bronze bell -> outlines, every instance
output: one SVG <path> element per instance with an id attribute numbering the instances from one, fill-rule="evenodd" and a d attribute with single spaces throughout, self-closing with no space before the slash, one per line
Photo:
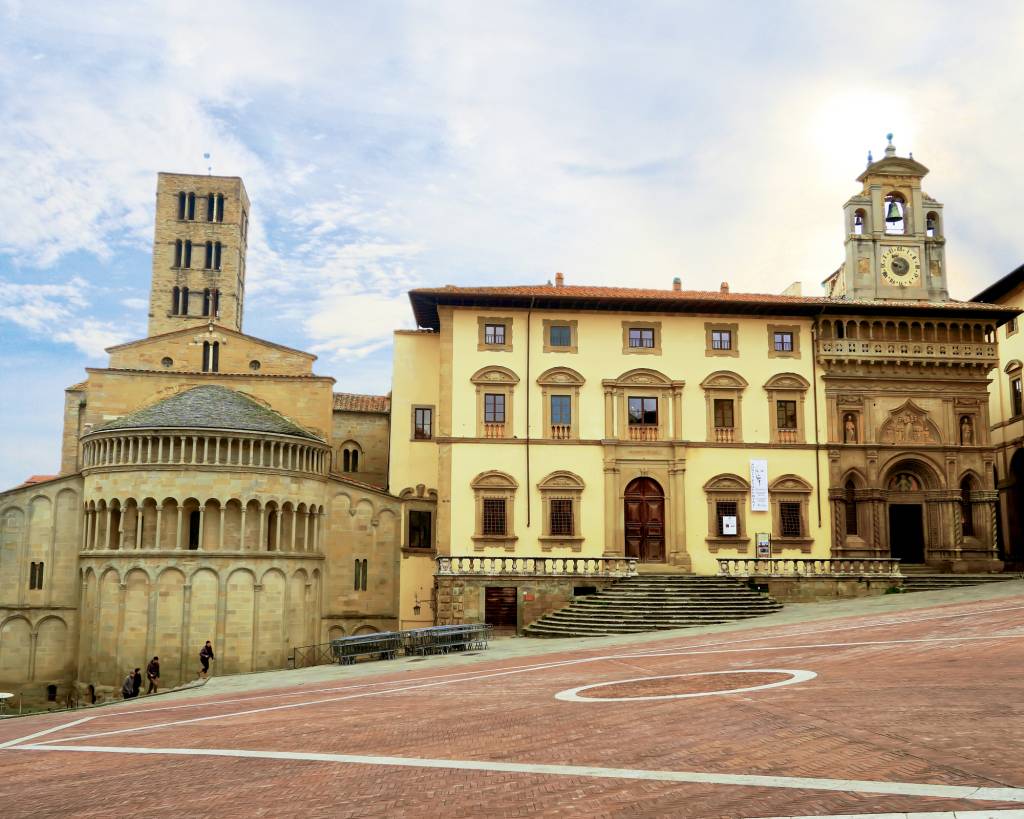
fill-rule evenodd
<path id="1" fill-rule="evenodd" d="M 855 227 L 863 227 L 863 219 L 859 211 L 854 217 L 853 223 Z"/>
<path id="2" fill-rule="evenodd" d="M 885 221 L 889 223 L 893 223 L 902 221 L 903 217 L 895 200 L 890 200 L 888 206 L 887 213 Z"/>

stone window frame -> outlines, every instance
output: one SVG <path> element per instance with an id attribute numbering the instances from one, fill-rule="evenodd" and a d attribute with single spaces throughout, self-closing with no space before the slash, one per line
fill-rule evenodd
<path id="1" fill-rule="evenodd" d="M 570 397 L 570 405 L 571 421 L 568 440 L 579 440 L 580 392 L 585 380 L 581 374 L 569 367 L 554 367 L 547 370 L 537 377 L 537 383 L 541 391 L 543 410 L 543 439 L 563 440 L 553 438 L 551 418 L 551 396 L 568 393 Z"/>
<path id="2" fill-rule="evenodd" d="M 662 323 L 658 321 L 622 321 L 622 354 L 662 355 Z M 649 348 L 645 347 L 629 347 L 629 333 L 630 329 L 648 329 L 653 330 L 653 336 L 654 346 Z"/>
<path id="3" fill-rule="evenodd" d="M 666 441 L 681 434 L 682 422 L 682 392 L 686 381 L 672 379 L 657 370 L 646 368 L 638 368 L 626 372 L 615 379 L 602 380 L 605 396 L 605 437 L 625 441 L 632 441 L 628 419 L 628 397 L 653 397 L 659 399 L 657 436 L 655 440 Z"/>
<path id="4" fill-rule="evenodd" d="M 1019 359 L 1013 359 L 1004 366 L 1004 371 L 1009 377 L 1008 383 L 1009 389 L 1009 406 L 1010 418 L 1017 418 L 1024 414 L 1024 365 Z M 1022 408 L 1022 412 L 1015 412 L 1014 401 L 1014 381 L 1021 382 Z"/>
<path id="5" fill-rule="evenodd" d="M 513 348 L 512 334 L 513 330 L 513 317 L 478 316 L 478 351 L 505 352 L 511 352 Z M 485 344 L 485 325 L 503 325 L 505 329 L 505 344 Z"/>
<path id="6" fill-rule="evenodd" d="M 767 325 L 768 341 L 768 358 L 788 358 L 801 359 L 800 342 L 800 325 L 792 324 L 774 324 L 770 323 Z M 780 351 L 775 349 L 775 334 L 780 332 L 792 334 L 792 345 L 793 349 L 790 351 Z"/>
<path id="7" fill-rule="evenodd" d="M 578 354 L 578 320 L 543 319 L 543 353 L 557 353 Z M 568 327 L 570 331 L 570 346 L 555 346 L 550 344 L 550 335 L 551 327 Z"/>
<path id="8" fill-rule="evenodd" d="M 733 401 L 734 424 L 731 443 L 739 443 L 743 441 L 742 428 L 742 403 L 743 393 L 749 384 L 743 377 L 732 371 L 720 370 L 710 374 L 699 384 L 705 393 L 706 411 L 706 441 L 711 442 L 720 442 L 719 437 L 726 437 L 716 432 L 714 412 L 714 399 L 728 399 Z"/>
<path id="9" fill-rule="evenodd" d="M 1006 337 L 1007 339 L 1017 334 L 1019 328 L 1018 325 L 1018 321 L 1016 316 L 1009 318 L 1006 324 Z"/>
<path id="10" fill-rule="evenodd" d="M 470 484 L 474 494 L 474 528 L 472 537 L 475 551 L 481 551 L 489 547 L 497 547 L 514 552 L 517 539 L 515 532 L 515 498 L 519 486 L 517 481 L 506 473 L 496 470 L 491 470 L 477 475 Z M 504 535 L 483 535 L 483 500 L 499 498 L 505 500 L 506 531 Z"/>
<path id="11" fill-rule="evenodd" d="M 413 404 L 410 409 L 410 441 L 415 442 L 430 442 L 434 440 L 436 436 L 436 423 L 437 413 L 435 405 L 421 404 Z M 427 437 L 417 437 L 416 432 L 416 414 L 417 410 L 429 410 L 431 414 L 431 422 L 430 426 L 431 434 Z"/>
<path id="12" fill-rule="evenodd" d="M 810 483 L 795 474 L 783 474 L 769 484 L 769 501 L 772 517 L 772 544 L 784 549 L 798 549 L 803 552 L 810 553 L 814 540 L 810 533 L 809 502 L 813 489 Z M 794 502 L 800 504 L 800 524 L 802 534 L 798 537 L 782 537 L 781 532 L 781 503 Z"/>
<path id="13" fill-rule="evenodd" d="M 585 539 L 582 533 L 582 500 L 585 484 L 581 476 L 566 470 L 558 470 L 551 473 L 537 483 L 537 488 L 540 494 L 542 513 L 542 533 L 538 538 L 543 551 L 550 551 L 555 548 L 570 548 L 575 552 L 580 552 Z M 555 499 L 567 499 L 572 501 L 573 527 L 574 535 L 556 535 L 551 533 L 550 520 L 550 502 Z"/>
<path id="14" fill-rule="evenodd" d="M 804 377 L 796 373 L 779 373 L 771 377 L 763 386 L 768 394 L 768 401 L 770 433 L 770 442 L 775 444 L 790 443 L 802 444 L 806 442 L 806 432 L 805 405 L 806 394 L 811 385 Z M 777 420 L 777 401 L 791 400 L 796 402 L 796 418 L 797 424 L 795 440 L 785 442 L 781 441 Z"/>
<path id="15" fill-rule="evenodd" d="M 739 332 L 738 334 L 739 323 L 705 322 L 704 326 L 705 332 L 705 356 L 710 357 L 714 356 L 735 357 L 739 357 L 738 340 Z M 712 345 L 712 332 L 728 331 L 731 335 L 730 341 L 731 345 L 729 349 L 714 349 Z"/>
<path id="16" fill-rule="evenodd" d="M 747 529 L 746 518 L 750 489 L 749 482 L 740 476 L 730 473 L 721 473 L 708 480 L 703 486 L 708 507 L 707 534 L 705 541 L 710 552 L 715 553 L 722 549 L 735 549 L 742 553 L 748 552 L 750 537 Z M 715 505 L 719 502 L 735 502 L 737 506 L 737 536 L 723 536 L 718 534 L 718 523 Z"/>
<path id="17" fill-rule="evenodd" d="M 428 489 L 424 484 L 418 484 L 415 488 L 409 487 L 402 490 L 398 496 L 403 502 L 401 541 L 401 548 L 403 552 L 419 555 L 436 554 L 437 549 L 438 527 L 437 502 L 439 493 L 434 489 Z M 431 545 L 430 549 L 420 548 L 411 548 L 410 543 L 409 512 L 418 511 L 429 512 L 431 516 Z"/>
<path id="18" fill-rule="evenodd" d="M 492 438 L 505 439 L 515 437 L 512 433 L 514 427 L 513 398 L 516 386 L 519 382 L 519 377 L 508 368 L 496 365 L 492 365 L 481 368 L 469 379 L 476 387 L 476 437 L 483 439 Z M 488 436 L 485 428 L 484 395 L 489 394 L 503 394 L 505 398 L 505 418 L 503 436 Z"/>

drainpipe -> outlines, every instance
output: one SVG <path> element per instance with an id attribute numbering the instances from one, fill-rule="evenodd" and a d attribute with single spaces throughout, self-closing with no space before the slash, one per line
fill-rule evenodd
<path id="1" fill-rule="evenodd" d="M 527 315 L 526 358 L 526 431 L 525 447 L 526 463 L 526 500 L 527 528 L 531 527 L 531 505 L 532 485 L 530 479 L 530 399 L 532 384 L 530 378 L 531 350 L 531 328 L 532 312 L 536 298 L 532 296 Z"/>
<path id="2" fill-rule="evenodd" d="M 815 478 L 818 528 L 821 529 L 822 523 L 820 460 L 819 422 L 818 408 L 816 359 L 818 332 L 818 324 L 821 313 L 815 319 L 812 328 L 812 394 L 814 419 L 815 465 Z"/>

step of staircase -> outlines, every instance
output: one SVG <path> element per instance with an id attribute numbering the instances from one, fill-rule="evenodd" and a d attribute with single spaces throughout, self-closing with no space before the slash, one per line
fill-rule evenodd
<path id="1" fill-rule="evenodd" d="M 709 576 L 646 573 L 633 577 L 622 579 L 594 594 L 579 598 L 567 606 L 540 618 L 523 629 L 526 635 L 536 637 L 584 637 L 635 633 L 711 625 L 761 616 L 782 609 L 781 604 L 733 579 Z"/>
<path id="2" fill-rule="evenodd" d="M 1018 579 L 1020 575 L 1014 574 L 949 574 L 921 573 L 913 572 L 905 575 L 902 587 L 904 592 L 931 591 L 989 584 L 1003 582 Z"/>

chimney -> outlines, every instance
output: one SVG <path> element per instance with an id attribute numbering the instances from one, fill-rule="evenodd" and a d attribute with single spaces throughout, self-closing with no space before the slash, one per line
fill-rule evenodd
<path id="1" fill-rule="evenodd" d="M 557 272 L 555 276 L 555 287 L 564 287 L 564 274 L 561 272 Z"/>
<path id="2" fill-rule="evenodd" d="M 672 282 L 672 290 L 677 292 L 681 291 L 681 277 L 675 277 Z"/>
<path id="3" fill-rule="evenodd" d="M 720 286 L 720 293 L 729 293 L 729 286 L 728 282 L 723 281 Z"/>

